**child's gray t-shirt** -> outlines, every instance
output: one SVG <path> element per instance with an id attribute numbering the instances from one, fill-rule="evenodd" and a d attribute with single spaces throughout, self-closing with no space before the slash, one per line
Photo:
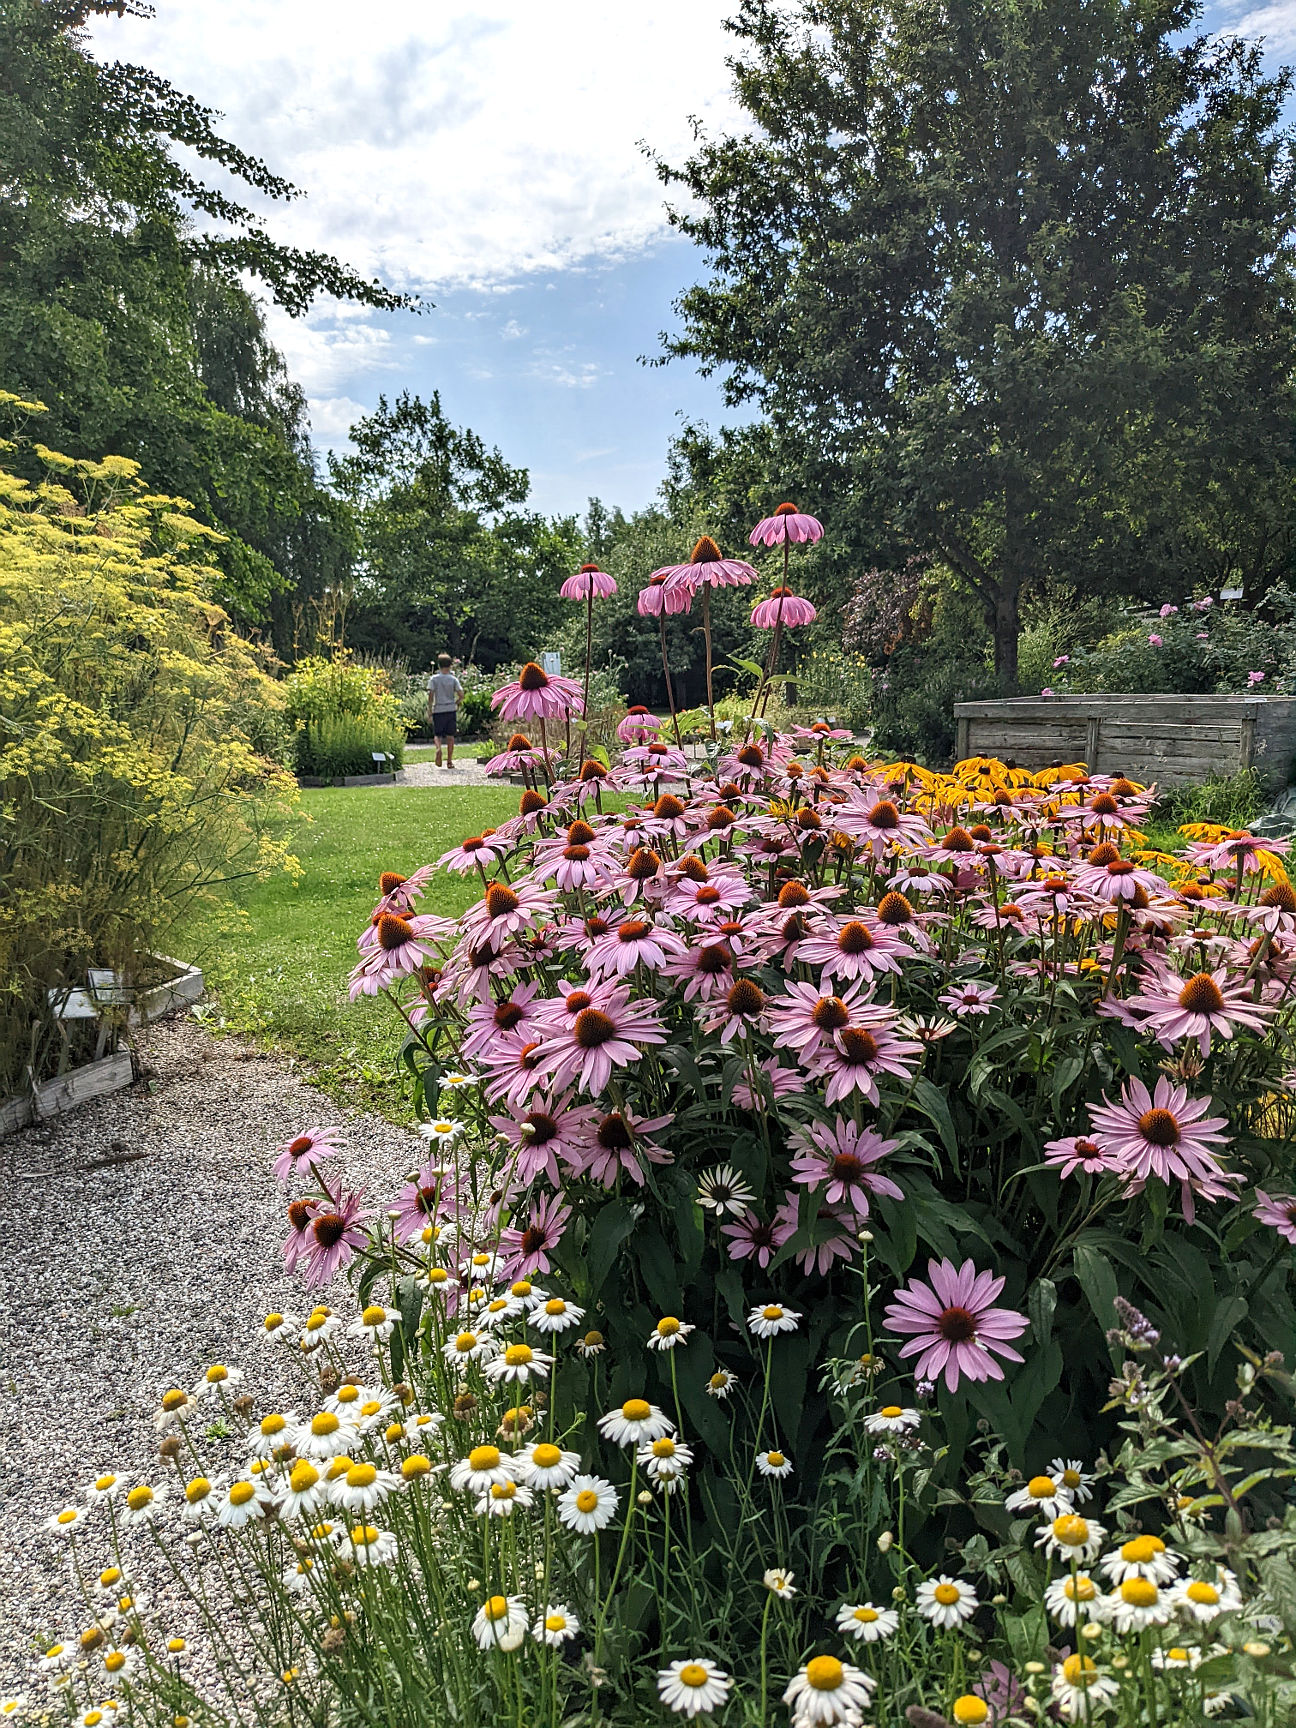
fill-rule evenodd
<path id="1" fill-rule="evenodd" d="M 432 701 L 433 712 L 453 712 L 457 705 L 457 698 L 463 694 L 463 687 L 459 679 L 452 672 L 437 672 L 429 676 L 427 688 Z"/>

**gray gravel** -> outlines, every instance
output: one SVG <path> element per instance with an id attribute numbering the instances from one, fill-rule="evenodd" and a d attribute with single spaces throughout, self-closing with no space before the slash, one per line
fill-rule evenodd
<path id="1" fill-rule="evenodd" d="M 382 1196 L 416 1163 L 422 1141 L 372 1114 L 347 1114 L 295 1075 L 293 1063 L 214 1038 L 193 1022 L 177 1018 L 151 1027 L 139 1039 L 145 1079 L 129 1090 L 0 1141 L 0 1671 L 0 1692 L 30 1690 L 37 1705 L 43 1688 L 30 1685 L 32 1639 L 65 1634 L 87 1623 L 61 1541 L 43 1529 L 43 1523 L 104 1468 L 155 1466 L 157 1437 L 150 1421 L 163 1380 L 192 1383 L 213 1360 L 248 1369 L 249 1391 L 273 1391 L 272 1354 L 257 1347 L 254 1334 L 265 1311 L 312 1304 L 282 1271 L 283 1197 L 270 1174 L 270 1147 L 305 1126 L 346 1123 L 346 1175 Z M 156 1561 L 136 1571 L 163 1619 L 190 1633 L 178 1594 Z"/>

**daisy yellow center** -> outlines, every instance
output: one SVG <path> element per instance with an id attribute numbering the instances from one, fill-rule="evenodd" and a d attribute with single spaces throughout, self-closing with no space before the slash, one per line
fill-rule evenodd
<path id="1" fill-rule="evenodd" d="M 186 1649 L 186 1644 L 183 1638 L 175 1637 L 167 1641 L 166 1647 L 169 1653 L 176 1654 L 182 1653 Z"/>
<path id="2" fill-rule="evenodd" d="M 285 1418 L 279 1413 L 267 1414 L 260 1424 L 260 1432 L 267 1437 L 281 1433 L 286 1426 Z"/>
<path id="3" fill-rule="evenodd" d="M 294 1466 L 289 1476 L 290 1487 L 294 1493 L 301 1494 L 314 1487 L 319 1480 L 319 1473 L 307 1460 L 300 1460 Z"/>
<path id="4" fill-rule="evenodd" d="M 86 1728 L 99 1728 L 99 1726 L 104 1720 L 103 1712 L 93 1709 L 87 1712 L 82 1720 Z"/>
<path id="5" fill-rule="evenodd" d="M 339 1418 L 332 1412 L 320 1412 L 313 1417 L 311 1423 L 311 1432 L 314 1437 L 327 1437 L 337 1432 L 340 1426 Z"/>
<path id="6" fill-rule="evenodd" d="M 59 1512 L 56 1521 L 61 1525 L 68 1525 L 77 1521 L 79 1514 L 77 1510 L 73 1508 L 68 1508 Z"/>
<path id="7" fill-rule="evenodd" d="M 677 1335 L 681 1329 L 681 1324 L 677 1317 L 669 1316 L 663 1318 L 657 1323 L 656 1330 L 659 1336 L 665 1338 Z"/>
<path id="8" fill-rule="evenodd" d="M 952 1606 L 960 1600 L 961 1592 L 955 1584 L 942 1583 L 936 1585 L 933 1591 L 934 1600 L 942 1606 Z"/>
<path id="9" fill-rule="evenodd" d="M 232 1505 L 241 1507 L 249 1503 L 255 1496 L 256 1490 L 253 1483 L 246 1481 L 240 1481 L 233 1484 L 229 1491 L 229 1500 Z"/>
<path id="10" fill-rule="evenodd" d="M 1167 1659 L 1174 1662 L 1189 1662 L 1190 1658 L 1187 1649 L 1183 1647 L 1172 1647 L 1166 1651 Z"/>
<path id="11" fill-rule="evenodd" d="M 1203 1605 L 1215 1605 L 1219 1603 L 1220 1597 L 1218 1590 L 1208 1583 L 1201 1581 L 1194 1581 L 1187 1586 L 1185 1594 L 1191 1602 Z"/>
<path id="12" fill-rule="evenodd" d="M 380 1532 L 377 1527 L 370 1525 L 357 1525 L 350 1531 L 350 1539 L 355 1547 L 366 1547 L 375 1543 L 379 1540 Z"/>
<path id="13" fill-rule="evenodd" d="M 841 1687 L 845 1679 L 844 1667 L 841 1661 L 831 1656 L 819 1656 L 811 1660 L 807 1665 L 805 1672 L 806 1678 L 811 1688 L 817 1691 L 826 1692 L 835 1691 Z"/>
<path id="14" fill-rule="evenodd" d="M 629 1422 L 640 1423 L 648 1420 L 651 1414 L 651 1405 L 643 1399 L 630 1399 L 623 1404 L 621 1413 L 624 1420 Z"/>
<path id="15" fill-rule="evenodd" d="M 117 1481 L 117 1477 L 112 1474 L 107 1474 L 96 1478 L 94 1485 L 97 1491 L 105 1492 L 111 1488 Z"/>
<path id="16" fill-rule="evenodd" d="M 492 1498 L 497 1501 L 505 1501 L 510 1500 L 516 1496 L 517 1490 L 516 1486 L 511 1480 L 499 1483 L 493 1484 L 490 1491 Z"/>
<path id="17" fill-rule="evenodd" d="M 964 1694 L 955 1700 L 952 1710 L 954 1722 L 962 1728 L 981 1728 L 989 1719 L 989 1707 L 985 1700 L 973 1694 Z"/>
<path id="18" fill-rule="evenodd" d="M 1156 1605 L 1159 1597 L 1159 1589 L 1153 1581 L 1138 1577 L 1126 1579 L 1120 1586 L 1121 1599 L 1129 1606 L 1139 1608 L 1150 1608 Z"/>
<path id="19" fill-rule="evenodd" d="M 1089 1541 L 1089 1526 L 1084 1518 L 1075 1514 L 1064 1514 L 1053 1521 L 1052 1532 L 1056 1541 L 1063 1546 L 1072 1547 L 1082 1546 Z"/>
<path id="20" fill-rule="evenodd" d="M 419 1454 L 409 1456 L 401 1463 L 401 1473 L 404 1480 L 411 1481 L 428 1475 L 431 1470 L 431 1462 L 426 1456 Z"/>
<path id="21" fill-rule="evenodd" d="M 868 1606 L 862 1606 L 855 1609 L 852 1616 L 856 1622 L 866 1625 L 875 1623 L 879 1617 L 878 1610 Z"/>
<path id="22" fill-rule="evenodd" d="M 492 1445 L 482 1445 L 472 1449 L 468 1460 L 470 1468 L 475 1472 L 494 1470 L 500 1466 L 501 1456 L 499 1449 Z"/>
<path id="23" fill-rule="evenodd" d="M 431 1285 L 440 1284 L 446 1282 L 448 1278 L 448 1274 L 445 1269 L 437 1267 L 429 1269 L 427 1276 L 427 1282 Z"/>
<path id="24" fill-rule="evenodd" d="M 192 1479 L 185 1487 L 185 1497 L 188 1504 L 193 1505 L 199 1504 L 208 1497 L 211 1491 L 211 1481 L 205 1477 L 201 1476 Z"/>
<path id="25" fill-rule="evenodd" d="M 348 1471 L 346 1479 L 349 1487 L 368 1487 L 373 1485 L 376 1480 L 377 1471 L 373 1465 L 368 1463 L 353 1464 Z"/>
<path id="26" fill-rule="evenodd" d="M 264 1329 L 268 1332 L 276 1330 L 285 1323 L 283 1313 L 273 1312 L 266 1315 L 263 1322 Z"/>
<path id="27" fill-rule="evenodd" d="M 1033 1498 L 1038 1500 L 1052 1497 L 1056 1491 L 1054 1480 L 1050 1477 L 1041 1475 L 1030 1479 L 1027 1485 L 1027 1493 Z"/>
<path id="28" fill-rule="evenodd" d="M 161 1403 L 162 1409 L 168 1413 L 184 1407 L 188 1402 L 188 1394 L 181 1389 L 173 1388 L 164 1393 Z"/>
<path id="29" fill-rule="evenodd" d="M 766 1456 L 766 1460 L 769 1466 L 776 1468 L 782 1467 L 786 1461 L 784 1456 L 781 1452 L 775 1451 L 769 1451 Z"/>
<path id="30" fill-rule="evenodd" d="M 513 1367 L 526 1366 L 533 1361 L 534 1354 L 531 1348 L 525 1344 L 518 1343 L 511 1345 L 506 1349 L 504 1359 L 507 1365 Z"/>
<path id="31" fill-rule="evenodd" d="M 544 1310 L 547 1315 L 554 1317 L 559 1317 L 567 1313 L 567 1305 L 562 1298 L 552 1298 L 545 1303 Z"/>
<path id="32" fill-rule="evenodd" d="M 895 1406 L 888 1406 L 883 1408 L 880 1412 L 881 1416 L 889 1420 L 895 1420 L 902 1416 L 903 1412 L 901 1407 Z"/>
<path id="33" fill-rule="evenodd" d="M 222 1364 L 215 1364 L 207 1369 L 205 1377 L 208 1384 L 221 1384 L 229 1378 L 229 1369 Z"/>
<path id="34" fill-rule="evenodd" d="M 1150 1562 L 1159 1554 L 1165 1552 L 1165 1545 L 1159 1538 L 1149 1535 L 1144 1535 L 1132 1539 L 1123 1544 L 1120 1550 L 1121 1558 L 1128 1563 L 1141 1564 Z"/>
<path id="35" fill-rule="evenodd" d="M 106 1671 L 111 1674 L 119 1672 L 125 1665 L 127 1656 L 121 1651 L 115 1650 L 108 1653 L 103 1660 Z"/>
<path id="36" fill-rule="evenodd" d="M 1093 1683 L 1097 1675 L 1097 1666 L 1093 1660 L 1080 1654 L 1072 1654 L 1062 1662 L 1062 1674 L 1067 1683 L 1074 1687 L 1086 1687 Z"/>
<path id="37" fill-rule="evenodd" d="M 112 1567 L 102 1571 L 99 1576 L 99 1582 L 105 1588 L 111 1588 L 121 1581 L 122 1574 L 120 1568 Z"/>
<path id="38" fill-rule="evenodd" d="M 562 1456 L 561 1451 L 558 1447 L 549 1443 L 541 1443 L 535 1447 L 532 1453 L 532 1462 L 538 1468 L 548 1470 L 560 1465 Z"/>
<path id="39" fill-rule="evenodd" d="M 762 1311 L 762 1316 L 766 1321 L 773 1322 L 782 1318 L 784 1312 L 780 1305 L 768 1305 Z"/>
<path id="40" fill-rule="evenodd" d="M 327 1467 L 326 1478 L 329 1482 L 337 1481 L 345 1478 L 352 1466 L 353 1460 L 348 1456 L 344 1454 L 333 1458 Z"/>
<path id="41" fill-rule="evenodd" d="M 506 1617 L 508 1612 L 508 1603 L 505 1597 L 497 1595 L 491 1597 L 484 1606 L 483 1612 L 487 1620 L 494 1622 Z"/>
<path id="42" fill-rule="evenodd" d="M 380 1305 L 369 1305 L 364 1309 L 361 1317 L 363 1324 L 369 1327 L 375 1327 L 383 1323 L 387 1317 L 385 1308 Z"/>
<path id="43" fill-rule="evenodd" d="M 681 1668 L 678 1675 L 680 1683 L 691 1688 L 700 1688 L 706 1684 L 709 1677 L 707 1669 L 703 1665 L 696 1663 L 689 1663 Z"/>
<path id="44" fill-rule="evenodd" d="M 475 1332 L 465 1331 L 456 1336 L 455 1349 L 462 1353 L 467 1353 L 475 1347 L 478 1341 Z"/>
<path id="45" fill-rule="evenodd" d="M 359 1397 L 359 1388 L 352 1383 L 347 1383 L 340 1387 L 336 1395 L 337 1401 L 343 1405 L 355 1402 Z"/>
<path id="46" fill-rule="evenodd" d="M 526 1280 L 520 1280 L 513 1283 L 510 1288 L 510 1294 L 515 1297 L 523 1299 L 531 1295 L 533 1286 Z"/>
<path id="47" fill-rule="evenodd" d="M 1074 1491 L 1080 1487 L 1082 1480 L 1080 1472 L 1074 1469 L 1068 1468 L 1062 1472 L 1062 1483 L 1068 1489 Z"/>
<path id="48" fill-rule="evenodd" d="M 709 1384 L 712 1389 L 717 1391 L 726 1387 L 729 1383 L 727 1371 L 718 1371 L 710 1377 Z"/>
<path id="49" fill-rule="evenodd" d="M 578 1511 L 585 1514 L 592 1513 L 598 1506 L 599 1502 L 597 1492 L 591 1489 L 584 1489 L 577 1494 L 575 1504 Z"/>
<path id="50" fill-rule="evenodd" d="M 146 1485 L 139 1485 L 129 1491 L 126 1497 L 126 1504 L 133 1511 L 141 1511 L 148 1507 L 154 1500 L 154 1491 Z"/>
<path id="51" fill-rule="evenodd" d="M 675 1442 L 668 1437 L 661 1437 L 652 1443 L 652 1452 L 655 1458 L 666 1459 L 674 1457 L 676 1452 Z"/>

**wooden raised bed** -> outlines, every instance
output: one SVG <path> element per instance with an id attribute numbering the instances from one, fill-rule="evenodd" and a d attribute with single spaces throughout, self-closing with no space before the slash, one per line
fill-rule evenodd
<path id="1" fill-rule="evenodd" d="M 1286 784 L 1296 756 L 1296 696 L 1138 694 L 1038 696 L 955 704 L 956 760 L 985 755 L 1034 769 L 1058 763 L 1084 762 L 1092 773 L 1121 772 L 1137 780 L 1167 786 L 1196 783 L 1254 768 L 1272 785 Z"/>

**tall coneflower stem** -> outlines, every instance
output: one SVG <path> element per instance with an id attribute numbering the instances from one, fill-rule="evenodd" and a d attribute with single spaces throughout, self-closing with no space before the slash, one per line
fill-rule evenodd
<path id="1" fill-rule="evenodd" d="M 711 739 L 714 743 L 717 736 L 714 705 L 713 680 L 712 640 L 710 614 L 710 584 L 703 584 L 703 629 L 705 646 L 707 697 Z"/>
<path id="2" fill-rule="evenodd" d="M 591 585 L 587 598 L 587 622 L 585 666 L 583 686 L 583 710 L 588 736 L 589 692 L 591 672 L 592 641 L 593 589 Z"/>
<path id="3" fill-rule="evenodd" d="M 677 745 L 682 749 L 682 739 L 679 726 L 677 708 L 668 661 L 665 626 L 665 615 L 663 611 L 659 615 L 659 631 L 662 661 L 665 683 Z"/>
<path id="4" fill-rule="evenodd" d="M 767 668 L 762 687 L 757 696 L 761 697 L 760 716 L 764 716 L 777 667 L 781 643 L 783 606 L 788 592 L 789 570 L 789 546 L 785 539 L 783 546 L 783 573 L 779 603 L 771 643 Z M 754 703 L 752 718 L 756 717 L 757 710 Z"/>

